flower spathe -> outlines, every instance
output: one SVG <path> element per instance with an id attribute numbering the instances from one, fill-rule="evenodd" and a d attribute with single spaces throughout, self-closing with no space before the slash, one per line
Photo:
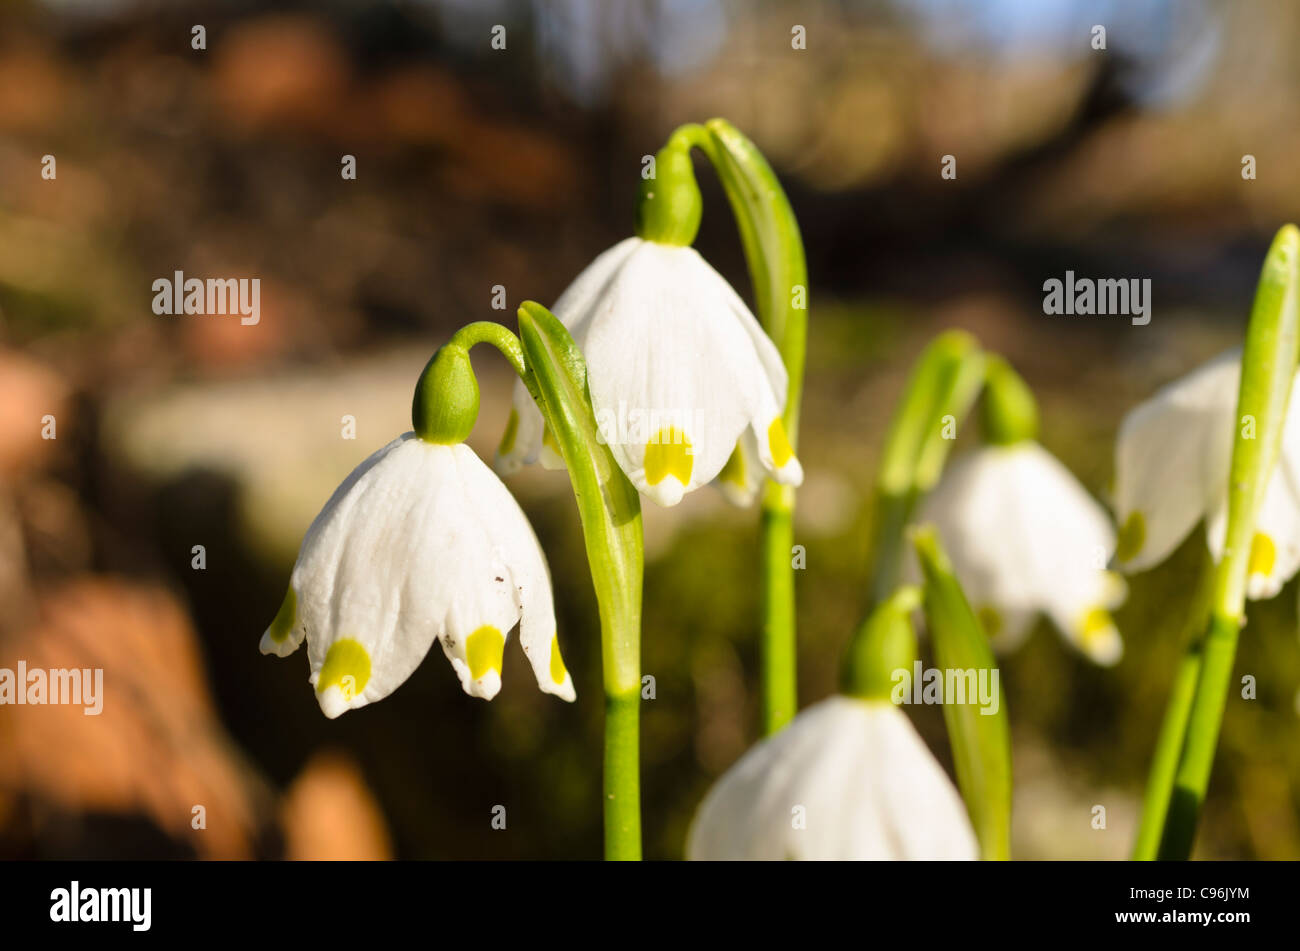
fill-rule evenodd
<path id="1" fill-rule="evenodd" d="M 261 639 L 261 651 L 287 657 L 306 639 L 313 683 L 322 711 L 331 718 L 386 697 L 411 675 L 437 638 L 467 693 L 489 700 L 499 691 L 505 638 L 518 622 L 520 640 L 541 690 L 571 701 L 576 693 L 559 651 L 548 568 L 542 551 L 523 512 L 497 476 L 465 444 L 440 445 L 406 433 L 370 456 L 347 477 L 313 522 L 304 538 L 282 609 Z"/>
<path id="2" fill-rule="evenodd" d="M 1241 353 L 1239 349 L 1224 353 L 1184 377 L 1165 386 L 1125 416 L 1117 437 L 1114 503 L 1120 534 L 1117 560 L 1125 571 L 1141 571 L 1163 561 L 1203 518 L 1206 523 L 1208 545 L 1216 561 L 1222 556 L 1227 523 L 1228 485 L 1236 420 Z M 1252 600 L 1273 597 L 1300 566 L 1300 419 L 1294 411 L 1294 389 L 1284 428 L 1279 459 L 1258 513 L 1248 566 L 1247 594 Z"/>
<path id="3" fill-rule="evenodd" d="M 976 859 L 979 848 L 964 805 L 953 785 L 903 712 L 890 702 L 835 696 L 804 709 L 787 727 L 750 749 L 710 790 L 691 825 L 686 856 L 694 860 L 785 860 Z"/>
<path id="4" fill-rule="evenodd" d="M 637 489 L 662 505 L 675 505 L 687 493 L 719 477 L 730 480 L 728 495 L 737 500 L 751 499 L 757 485 L 755 468 L 784 484 L 799 485 L 803 472 L 789 444 L 781 418 L 786 398 L 787 374 L 776 348 L 737 293 L 694 249 L 631 237 L 600 255 L 564 292 L 552 310 L 574 337 L 586 360 L 590 393 L 598 428 L 620 467 Z M 524 463 L 561 464 L 539 412 L 521 382 L 516 384 L 512 414 L 496 458 L 498 470 L 508 474 Z"/>
<path id="5" fill-rule="evenodd" d="M 1007 445 L 987 445 L 954 459 L 923 506 L 918 521 L 934 523 L 967 596 L 997 647 L 1012 648 L 1028 633 L 1037 614 L 1042 611 L 1072 644 L 1094 661 L 1105 666 L 1119 662 L 1124 646 L 1109 612 L 1123 601 L 1127 593 L 1121 577 L 1105 568 L 1115 550 L 1115 532 L 1107 513 L 1059 461 L 1035 441 L 1027 439 Z"/>

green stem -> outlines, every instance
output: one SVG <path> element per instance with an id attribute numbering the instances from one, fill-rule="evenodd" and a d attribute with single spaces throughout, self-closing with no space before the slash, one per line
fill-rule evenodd
<path id="1" fill-rule="evenodd" d="M 1177 771 L 1202 665 L 1201 643 L 1198 637 L 1186 650 L 1178 665 L 1150 768 L 1137 838 L 1132 856 L 1134 860 L 1145 861 L 1157 858 L 1169 810 Z"/>
<path id="2" fill-rule="evenodd" d="M 526 301 L 518 311 L 522 349 L 533 383 L 529 388 L 561 449 L 577 502 L 601 620 L 603 681 L 606 698 L 604 780 L 605 855 L 612 860 L 641 859 L 639 764 L 640 642 L 644 551 L 639 497 L 598 434 L 588 395 L 585 360 L 561 322 L 543 306 Z"/>
<path id="3" fill-rule="evenodd" d="M 915 362 L 887 433 L 877 477 L 872 549 L 873 566 L 870 593 L 872 607 L 887 599 L 897 586 L 906 549 L 904 533 L 920 498 L 937 483 L 959 425 L 964 421 L 983 385 L 986 360 L 975 339 L 965 331 L 951 330 L 934 337 Z"/>
<path id="4" fill-rule="evenodd" d="M 1202 647 L 1199 674 L 1188 714 L 1186 739 L 1175 776 L 1158 857 L 1164 860 L 1189 858 L 1194 842 L 1199 814 L 1209 782 L 1232 674 L 1240 621 L 1217 613 L 1212 616 Z"/>
<path id="5" fill-rule="evenodd" d="M 614 861 L 641 860 L 641 824 L 639 798 L 639 691 L 621 695 L 607 692 L 605 709 L 604 796 L 605 858 Z"/>
<path id="6" fill-rule="evenodd" d="M 755 145 L 726 120 L 712 119 L 705 123 L 680 126 L 669 138 L 666 148 L 685 150 L 696 146 L 706 155 L 722 183 L 733 212 L 754 289 L 757 316 L 776 346 L 787 371 L 788 385 L 782 420 L 791 448 L 797 451 L 807 338 L 807 272 L 804 248 L 794 213 L 776 175 Z M 764 732 L 771 734 L 787 724 L 797 710 L 796 652 L 796 620 L 792 553 L 794 489 L 768 482 L 761 501 L 761 556 L 762 612 L 760 657 Z"/>
<path id="7" fill-rule="evenodd" d="M 604 788 L 605 858 L 637 861 L 641 856 L 639 762 L 640 638 L 643 551 L 639 497 L 598 437 L 586 387 L 586 368 L 581 353 L 561 323 L 541 306 L 527 301 L 519 310 L 521 339 L 496 322 L 474 322 L 460 329 L 441 353 L 460 354 L 447 359 L 467 360 L 468 351 L 478 343 L 491 343 L 505 356 L 525 384 L 561 448 L 579 511 L 601 624 L 602 670 L 606 701 Z M 433 379 L 439 372 L 439 357 L 435 357 L 424 375 Z M 423 411 L 423 416 L 437 417 L 437 406 Z M 475 383 L 473 413 L 477 413 L 477 388 Z M 430 401 L 417 396 L 417 406 Z"/>
<path id="8" fill-rule="evenodd" d="M 1187 729 L 1170 797 L 1158 857 L 1183 860 L 1191 854 L 1200 813 L 1206 795 L 1231 681 L 1238 638 L 1244 619 L 1247 578 L 1257 516 L 1277 460 L 1300 347 L 1300 230 L 1289 224 L 1278 231 L 1264 263 L 1249 322 L 1241 362 L 1241 377 L 1235 420 L 1250 420 L 1253 425 L 1236 427 L 1228 487 L 1228 516 L 1223 555 L 1214 573 L 1209 623 L 1203 640 L 1200 670 L 1187 719 Z"/>
<path id="9" fill-rule="evenodd" d="M 1211 590 L 1215 568 L 1212 561 L 1206 558 L 1192 611 L 1184 630 L 1184 639 L 1187 645 L 1178 665 L 1153 756 L 1144 797 L 1141 818 L 1132 856 L 1134 860 L 1145 861 L 1157 859 L 1186 733 L 1202 662 L 1202 634 L 1208 620 Z"/>
<path id="10" fill-rule="evenodd" d="M 761 516 L 762 570 L 762 634 L 760 659 L 762 683 L 762 726 L 765 734 L 776 733 L 792 719 L 797 709 L 794 583 L 792 566 L 793 528 L 792 505 L 769 504 L 765 495 Z M 769 492 L 783 488 L 769 484 Z"/>
<path id="11" fill-rule="evenodd" d="M 870 605 L 879 605 L 888 598 L 898 585 L 906 549 L 904 533 L 912 514 L 916 499 L 916 492 L 908 490 L 899 492 L 879 487 L 876 496 L 873 537 L 871 552 L 874 566 L 872 570 L 870 593 Z"/>
<path id="12" fill-rule="evenodd" d="M 537 390 L 527 369 L 521 343 L 516 335 L 499 323 L 492 321 L 475 321 L 461 328 L 451 338 L 450 344 L 460 347 L 467 351 L 479 343 L 489 343 L 502 353 L 520 378 L 533 394 Z"/>

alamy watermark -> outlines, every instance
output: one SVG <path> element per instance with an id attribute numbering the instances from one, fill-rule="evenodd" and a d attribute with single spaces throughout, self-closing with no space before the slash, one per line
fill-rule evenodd
<path id="1" fill-rule="evenodd" d="M 1132 325 L 1145 326 L 1151 319 L 1151 279 L 1104 279 L 1076 278 L 1074 270 L 1067 270 L 1064 279 L 1050 278 L 1044 282 L 1043 313 L 1050 316 L 1130 316 Z"/>
<path id="2" fill-rule="evenodd" d="M 149 931 L 151 927 L 151 905 L 152 891 L 150 887 L 116 888 L 83 888 L 79 881 L 73 880 L 68 888 L 57 888 L 51 891 L 50 921 L 58 923 L 112 923 L 117 922 L 130 923 L 135 932 Z"/>
<path id="3" fill-rule="evenodd" d="M 999 668 L 940 668 L 924 668 L 920 660 L 916 660 L 912 669 L 896 668 L 890 677 L 894 685 L 890 695 L 894 704 L 978 704 L 982 715 L 996 715 L 1000 707 Z"/>
<path id="4" fill-rule="evenodd" d="M 685 445 L 686 454 L 693 454 L 693 448 L 690 442 L 691 434 L 705 431 L 702 411 L 691 409 L 662 409 L 630 408 L 625 401 L 620 400 L 616 408 L 603 408 L 595 414 L 598 442 L 612 446 L 644 446 L 652 444 Z"/>
<path id="5" fill-rule="evenodd" d="M 84 715 L 97 717 L 103 710 L 103 668 L 28 668 L 25 661 L 19 661 L 16 669 L 0 668 L 0 705 L 82 705 Z"/>
<path id="6" fill-rule="evenodd" d="M 155 294 L 152 304 L 153 312 L 158 315 L 239 315 L 241 325 L 254 325 L 260 322 L 260 278 L 210 278 L 206 279 L 186 278 L 183 271 L 177 270 L 171 278 L 157 278 L 151 286 Z"/>

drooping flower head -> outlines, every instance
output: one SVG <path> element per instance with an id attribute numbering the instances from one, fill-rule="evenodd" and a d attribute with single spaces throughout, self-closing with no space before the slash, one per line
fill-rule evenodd
<path id="1" fill-rule="evenodd" d="M 717 783 L 704 800 L 691 827 L 687 845 L 687 858 L 699 860 L 788 860 L 977 859 L 978 844 L 960 796 L 905 714 L 890 702 L 837 695 L 803 710 L 790 724 L 746 753 Z"/>
<path id="2" fill-rule="evenodd" d="M 1124 571 L 1142 571 L 1164 560 L 1184 540 L 1198 522 L 1205 520 L 1208 546 L 1216 561 L 1223 556 L 1228 510 L 1228 481 L 1236 427 L 1250 427 L 1252 420 L 1234 420 L 1241 374 L 1241 350 L 1235 349 L 1217 357 L 1181 379 L 1172 382 L 1127 414 L 1117 435 L 1114 504 L 1120 531 L 1117 559 Z M 1288 406 L 1279 460 L 1269 481 L 1257 518 L 1249 559 L 1246 595 L 1252 599 L 1273 598 L 1300 567 L 1300 415 L 1292 411 Z"/>
<path id="3" fill-rule="evenodd" d="M 788 725 L 747 752 L 715 785 L 703 801 L 689 832 L 686 857 L 694 859 L 822 860 L 851 859 L 975 859 L 980 851 L 964 802 L 894 699 L 899 674 L 910 675 L 918 652 L 911 617 L 921 602 L 920 588 L 901 588 L 874 609 L 851 641 L 844 669 L 844 695 L 833 696 L 802 711 Z"/>
<path id="4" fill-rule="evenodd" d="M 517 623 L 520 642 L 542 690 L 572 701 L 576 692 L 559 650 L 547 562 L 525 515 L 500 480 L 463 441 L 477 413 L 478 395 L 465 351 L 449 346 L 433 358 L 416 391 L 414 432 L 403 434 L 359 464 L 330 498 L 305 535 L 282 607 L 262 638 L 261 651 L 286 657 L 307 640 L 312 683 L 323 712 L 331 718 L 386 697 L 412 674 L 437 638 L 467 694 L 490 700 L 500 689 L 504 644 Z"/>
<path id="5" fill-rule="evenodd" d="M 958 577 L 986 630 L 1000 647 L 1011 648 L 1027 635 L 1039 613 L 1045 614 L 1070 643 L 1100 665 L 1117 663 L 1124 646 L 1109 612 L 1125 600 L 1126 589 L 1121 578 L 1105 568 L 1115 550 L 1115 533 L 1107 513 L 1060 462 L 1035 441 L 1036 418 L 1031 395 L 1003 360 L 990 358 L 985 420 L 988 444 L 954 459 L 923 506 L 918 520 L 935 524 Z"/>
<path id="6" fill-rule="evenodd" d="M 751 500 L 764 473 L 785 484 L 798 485 L 803 477 L 780 418 L 787 398 L 787 373 L 775 346 L 737 293 L 691 246 L 699 221 L 699 197 L 688 152 L 667 148 L 658 154 L 657 177 L 644 188 L 639 208 L 638 234 L 602 253 L 563 293 L 553 308 L 586 357 L 591 400 L 599 429 L 620 467 L 639 490 L 662 505 L 674 505 L 688 492 L 719 478 L 731 499 Z M 539 412 L 521 383 L 516 384 L 512 414 L 497 455 L 497 469 L 508 474 L 525 463 L 561 464 Z"/>

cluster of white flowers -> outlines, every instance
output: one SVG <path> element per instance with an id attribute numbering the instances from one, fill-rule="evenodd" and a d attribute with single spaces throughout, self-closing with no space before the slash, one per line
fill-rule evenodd
<path id="1" fill-rule="evenodd" d="M 1113 500 L 1115 522 L 1058 461 L 1030 439 L 1010 446 L 985 446 L 952 463 L 919 517 L 937 525 L 964 588 L 997 645 L 1012 648 L 1026 635 L 1036 614 L 1042 611 L 1070 641 L 1099 664 L 1114 664 L 1122 656 L 1122 641 L 1109 613 L 1125 600 L 1126 586 L 1111 564 L 1128 573 L 1143 571 L 1165 560 L 1201 520 L 1205 522 L 1207 546 L 1216 561 L 1223 556 L 1227 521 L 1229 471 L 1236 425 L 1253 425 L 1234 418 L 1241 375 L 1241 350 L 1228 351 L 1165 387 L 1125 416 L 1117 435 Z M 1300 568 L 1300 416 L 1287 410 L 1280 456 L 1261 503 L 1248 561 L 1247 595 L 1252 599 L 1271 599 Z"/>
<path id="2" fill-rule="evenodd" d="M 305 535 L 282 608 L 262 637 L 261 651 L 287 657 L 305 641 L 319 707 L 331 718 L 388 696 L 411 675 L 437 639 L 467 694 L 489 700 L 499 692 L 505 642 L 514 628 L 541 690 L 572 702 L 576 689 L 560 652 L 547 562 L 527 518 L 499 478 L 461 440 L 469 425 L 445 438 L 410 431 L 360 464 L 330 498 Z M 1239 358 L 1229 353 L 1160 392 L 1126 418 L 1118 438 L 1115 501 L 1121 531 L 1075 478 L 1029 434 L 996 440 L 953 461 L 921 506 L 916 520 L 934 524 L 967 596 L 995 646 L 1014 647 L 1044 614 L 1079 651 L 1101 665 L 1118 663 L 1124 647 L 1110 613 L 1125 598 L 1125 585 L 1109 563 L 1137 571 L 1164 559 L 1203 517 L 1214 556 L 1222 555 Z M 777 349 L 735 291 L 690 246 L 632 237 L 601 254 L 560 297 L 554 311 L 584 353 L 592 409 L 597 417 L 626 414 L 670 423 L 608 442 L 612 456 L 639 492 L 666 507 L 711 481 L 737 502 L 751 503 L 765 477 L 795 487 L 804 476 L 782 425 L 789 378 Z M 690 831 L 687 854 L 702 859 L 974 859 L 980 852 L 961 797 L 902 711 L 887 700 L 837 696 L 803 710 L 788 727 L 751 749 L 709 792 Z M 1250 557 L 1249 596 L 1271 597 L 1300 565 L 1300 420 L 1287 420 L 1282 462 L 1268 487 Z M 564 464 L 541 414 L 521 381 L 495 466 L 506 475 L 525 463 Z"/>
<path id="3" fill-rule="evenodd" d="M 285 657 L 307 639 L 312 681 L 322 710 L 330 717 L 384 698 L 409 678 L 437 639 L 468 694 L 490 700 L 499 691 L 504 641 L 517 622 L 521 644 L 542 690 L 572 701 L 575 687 L 560 655 L 547 564 L 529 523 L 509 491 L 468 446 L 425 441 L 412 432 L 398 438 L 363 462 L 334 493 L 305 535 L 281 611 L 262 637 L 261 651 Z M 752 500 L 763 470 L 784 483 L 798 485 L 803 472 L 787 440 L 780 415 L 786 401 L 787 375 L 777 350 L 739 296 L 693 249 L 630 238 L 599 256 L 562 295 L 555 308 L 586 356 L 593 409 L 686 407 L 698 430 L 654 433 L 645 444 L 610 444 L 613 456 L 636 487 L 659 504 L 670 505 L 722 473 L 742 495 Z M 541 414 L 520 381 L 497 466 L 505 473 L 539 459 L 548 447 Z M 553 445 L 549 462 L 562 464 Z"/>

